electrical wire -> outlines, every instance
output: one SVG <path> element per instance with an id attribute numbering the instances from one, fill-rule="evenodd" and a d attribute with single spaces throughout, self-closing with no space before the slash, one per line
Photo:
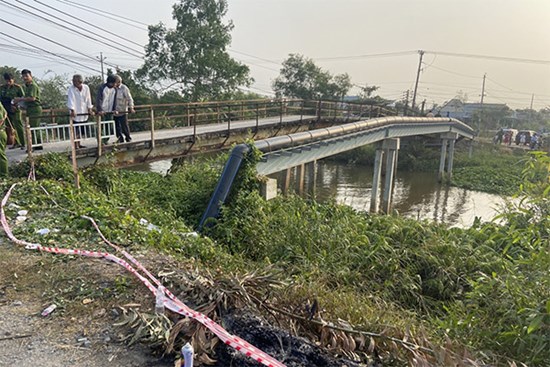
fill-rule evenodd
<path id="1" fill-rule="evenodd" d="M 88 34 L 81 32 L 73 27 L 69 27 L 65 25 L 56 22 L 43 16 L 30 11 L 13 4 L 11 4 L 7 1 L 3 0 L 0 0 L 0 2 L 12 7 L 18 10 L 32 15 L 56 26 L 69 31 L 82 37 L 84 37 L 100 44 L 123 52 L 136 57 L 140 58 L 144 55 L 135 54 L 126 50 L 126 46 L 122 45 L 118 43 L 112 42 L 118 44 L 123 48 L 119 48 L 109 43 L 105 43 L 104 40 L 98 39 Z M 64 20 L 60 18 L 43 11 L 41 12 L 51 17 L 59 20 L 64 21 Z M 41 11 L 41 10 L 26 4 L 23 4 L 29 7 L 36 10 Z M 110 66 L 116 67 L 116 65 L 112 65 Z M 15 1 L 20 2 L 19 0 Z"/>
<path id="2" fill-rule="evenodd" d="M 96 59 L 77 50 L 64 45 L 58 42 L 48 38 L 40 35 L 34 32 L 28 30 L 15 24 L 5 20 L 5 19 L 0 18 L 0 22 L 3 22 L 16 28 L 22 30 L 35 36 L 42 39 L 55 44 L 61 47 L 65 48 L 83 56 L 96 62 Z M 31 44 L 27 43 L 27 45 L 34 46 Z M 46 50 L 42 49 L 43 51 L 47 52 Z M 4 34 L 6 33 L 1 33 Z"/>
<path id="3" fill-rule="evenodd" d="M 66 5 L 76 7 L 91 13 L 105 17 L 115 21 L 120 22 L 139 29 L 143 29 L 147 30 L 148 24 L 132 19 L 120 15 L 114 16 L 110 15 L 109 13 L 103 10 L 95 8 L 90 6 L 82 5 L 73 1 L 67 0 L 55 0 Z M 134 23 L 139 24 L 146 27 L 141 27 L 121 20 L 126 20 Z"/>
<path id="4" fill-rule="evenodd" d="M 312 60 L 319 61 L 328 61 L 349 60 L 354 60 L 368 58 L 388 57 L 399 56 L 403 56 L 413 54 L 415 54 L 419 51 L 413 50 L 415 51 L 404 51 L 385 53 L 369 54 L 349 56 L 330 57 L 312 58 Z"/>
<path id="5" fill-rule="evenodd" d="M 502 84 L 488 77 L 486 77 L 488 80 L 506 89 L 511 92 L 519 94 L 530 95 L 535 94 L 538 96 L 546 96 L 550 97 L 550 94 L 531 93 L 527 92 L 519 91 L 517 91 Z"/>
<path id="6" fill-rule="evenodd" d="M 467 78 L 480 79 L 480 77 L 479 76 L 475 76 L 458 73 L 450 70 L 431 65 L 430 67 L 442 71 L 455 75 Z"/>
<path id="7" fill-rule="evenodd" d="M 239 54 L 257 59 L 262 61 L 280 66 L 281 64 L 281 63 L 273 61 L 273 60 L 266 59 L 259 57 L 243 52 L 228 48 L 229 51 Z M 240 60 L 243 62 L 244 62 L 244 60 Z"/>
<path id="8" fill-rule="evenodd" d="M 68 61 L 73 64 L 81 66 L 85 68 L 93 71 L 97 73 L 100 73 L 100 71 L 78 62 L 70 59 L 49 51 L 41 48 L 25 41 L 19 39 L 13 36 L 11 36 L 5 33 L 0 31 L 0 34 L 17 41 L 28 46 L 30 46 L 57 57 L 65 60 Z M 1 19 L 0 19 L 0 21 L 7 22 Z"/>
<path id="9" fill-rule="evenodd" d="M 485 55 L 472 54 L 458 53 L 447 52 L 433 51 L 423 51 L 426 53 L 435 54 L 444 56 L 448 56 L 468 58 L 486 59 L 491 60 L 512 62 L 527 63 L 550 65 L 550 60 L 531 59 L 521 58 L 506 57 Z"/>
<path id="10" fill-rule="evenodd" d="M 144 46 L 127 38 L 123 37 L 102 27 L 100 27 L 79 17 L 79 22 L 87 25 L 123 40 L 127 42 L 143 48 Z M 58 9 L 58 8 L 52 6 L 44 3 L 38 0 L 34 0 L 35 2 L 69 17 L 74 18 L 75 16 L 71 14 Z M 141 51 L 135 50 L 136 49 L 130 49 L 143 55 L 145 54 Z M 16 0 L 17 2 L 22 3 L 22 0 Z M 53 16 L 45 12 L 45 13 L 53 17 Z"/>

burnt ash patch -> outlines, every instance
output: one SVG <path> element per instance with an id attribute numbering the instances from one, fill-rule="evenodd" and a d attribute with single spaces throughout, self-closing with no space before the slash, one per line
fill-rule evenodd
<path id="1" fill-rule="evenodd" d="M 344 358 L 334 358 L 304 338 L 293 336 L 286 331 L 272 326 L 263 321 L 258 317 L 247 313 L 239 314 L 239 310 L 235 310 L 223 318 L 223 326 L 231 333 L 240 337 L 283 363 L 288 367 L 358 367 L 373 366 L 354 362 Z M 217 363 L 213 366 L 220 367 L 257 367 L 262 365 L 221 342 L 216 349 L 216 355 Z"/>

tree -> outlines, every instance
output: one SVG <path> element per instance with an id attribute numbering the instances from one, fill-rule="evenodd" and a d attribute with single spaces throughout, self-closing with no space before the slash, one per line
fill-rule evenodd
<path id="1" fill-rule="evenodd" d="M 377 86 L 369 86 L 368 84 L 363 87 L 360 87 L 360 89 L 359 98 L 362 100 L 367 100 L 372 98 L 373 97 L 373 93 L 381 87 Z"/>
<path id="2" fill-rule="evenodd" d="M 468 101 L 468 94 L 462 90 L 458 90 L 456 93 L 456 94 L 455 98 L 459 100 L 463 103 L 467 103 Z"/>
<path id="3" fill-rule="evenodd" d="M 347 74 L 341 74 L 334 76 L 319 67 L 310 59 L 298 54 L 290 54 L 288 58 L 283 62 L 280 74 L 273 83 L 273 88 L 278 96 L 282 96 L 305 99 L 340 99 L 345 96 L 352 86 L 350 78 Z"/>
<path id="4" fill-rule="evenodd" d="M 16 83 L 20 85 L 23 85 L 23 81 L 20 72 L 20 70 L 15 67 L 7 66 L 8 65 L 0 67 L 0 76 L 2 79 L 2 83 L 3 81 L 3 74 L 6 73 L 10 73 L 14 76 L 15 82 Z"/>
<path id="5" fill-rule="evenodd" d="M 122 82 L 130 89 L 133 98 L 136 105 L 141 105 L 150 104 L 157 100 L 157 96 L 155 92 L 142 83 L 136 80 L 134 72 L 127 70 L 123 70 L 117 69 L 116 74 L 122 78 Z"/>
<path id="6" fill-rule="evenodd" d="M 237 87 L 250 84 L 249 68 L 230 57 L 226 49 L 230 45 L 231 39 L 230 33 L 233 28 L 231 20 L 224 24 L 224 19 L 228 9 L 226 0 L 181 0 L 173 6 L 173 19 L 177 21 L 176 29 L 168 29 L 161 23 L 149 27 L 149 41 L 145 49 L 146 53 L 144 65 L 137 71 L 137 76 L 151 82 L 158 82 L 162 85 L 170 84 L 178 87 L 182 95 L 188 100 L 194 101 L 207 98 L 218 98 L 237 89 Z"/>
<path id="7" fill-rule="evenodd" d="M 353 85 L 351 79 L 347 73 L 343 73 L 345 74 L 340 74 L 336 75 L 332 78 L 333 82 L 331 84 L 332 89 L 333 87 L 333 92 L 334 96 L 339 97 L 343 100 L 346 95 Z"/>
<path id="8" fill-rule="evenodd" d="M 67 89 L 71 79 L 66 75 L 58 75 L 56 74 L 46 79 L 45 76 L 54 72 L 49 71 L 44 74 L 44 78 L 35 78 L 35 80 L 40 89 L 41 99 L 41 103 L 44 109 L 55 108 L 61 108 L 66 107 Z"/>

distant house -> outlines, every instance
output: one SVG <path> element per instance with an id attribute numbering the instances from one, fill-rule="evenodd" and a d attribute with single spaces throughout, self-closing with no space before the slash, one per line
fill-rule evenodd
<path id="1" fill-rule="evenodd" d="M 344 102 L 353 102 L 361 100 L 359 96 L 344 96 L 343 99 Z"/>
<path id="2" fill-rule="evenodd" d="M 443 106 L 439 111 L 440 115 L 444 117 L 450 117 L 458 119 L 462 121 L 468 122 L 472 120 L 473 116 L 477 113 L 482 111 L 489 112 L 494 112 L 501 111 L 509 109 L 506 104 L 488 103 L 480 104 L 482 103 L 465 103 L 458 99 L 452 99 Z"/>

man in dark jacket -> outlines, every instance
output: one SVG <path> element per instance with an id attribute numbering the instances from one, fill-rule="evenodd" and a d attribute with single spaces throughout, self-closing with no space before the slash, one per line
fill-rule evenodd
<path id="1" fill-rule="evenodd" d="M 96 110 L 98 115 L 102 116 L 102 120 L 105 121 L 113 120 L 113 114 L 115 110 L 116 104 L 117 89 L 115 88 L 116 78 L 114 75 L 108 75 L 106 82 L 99 87 L 96 98 Z M 108 137 L 102 139 L 103 144 L 107 144 L 109 139 Z"/>

